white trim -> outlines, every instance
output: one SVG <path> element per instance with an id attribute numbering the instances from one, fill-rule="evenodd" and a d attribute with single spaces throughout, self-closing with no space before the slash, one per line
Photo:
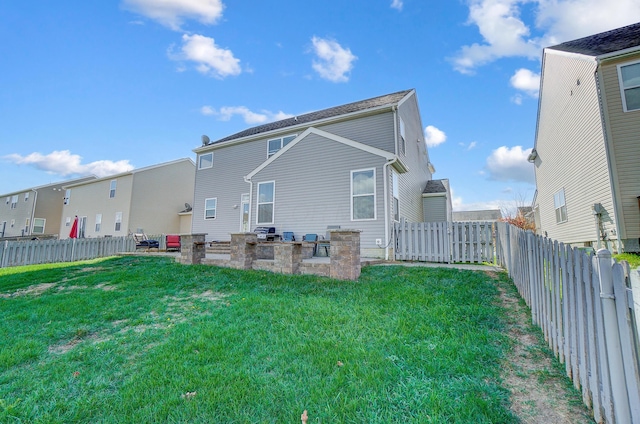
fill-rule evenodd
<path id="1" fill-rule="evenodd" d="M 213 197 L 215 198 L 205 198 L 204 205 L 204 219 L 205 221 L 210 220 L 215 220 L 217 217 L 217 197 Z M 207 209 L 207 201 L 209 201 L 210 200 L 214 200 L 215 202 L 215 207 L 212 209 Z M 212 217 L 207 217 L 207 210 L 213 210 L 214 212 L 214 216 Z"/>
<path id="2" fill-rule="evenodd" d="M 256 225 L 263 225 L 274 224 L 275 220 L 275 195 L 276 197 L 275 188 L 275 180 L 270 181 L 258 182 L 257 186 L 256 197 Z M 270 222 L 259 222 L 259 208 L 261 204 L 272 204 L 272 218 Z M 260 202 L 259 196 L 260 194 L 260 186 L 264 184 L 273 184 L 272 202 Z"/>
<path id="3" fill-rule="evenodd" d="M 248 227 L 246 231 L 250 231 L 251 213 L 251 193 L 243 193 L 241 194 L 240 205 L 240 230 L 241 232 L 245 232 L 245 229 L 243 227 L 243 203 L 245 203 L 248 205 L 248 212 L 247 223 Z M 246 196 L 246 202 L 242 199 Z"/>
<path id="4" fill-rule="evenodd" d="M 350 171 L 350 215 L 351 221 L 373 221 L 377 220 L 377 188 L 376 171 L 376 167 L 372 168 L 369 168 L 353 170 Z M 354 217 L 353 202 L 354 198 L 353 189 L 353 179 L 354 173 L 361 172 L 366 172 L 368 171 L 373 171 L 373 203 L 374 207 L 373 212 L 373 218 L 367 218 L 355 219 Z M 360 197 L 369 196 L 372 194 L 362 194 L 356 196 Z"/>
<path id="5" fill-rule="evenodd" d="M 214 156 L 214 152 L 207 152 L 209 153 L 205 153 L 198 155 L 197 159 L 198 161 L 198 170 L 209 169 L 213 167 Z M 202 164 L 202 158 L 209 155 L 211 156 L 210 165 L 206 166 L 201 166 Z"/>
<path id="6" fill-rule="evenodd" d="M 625 94 L 625 90 L 630 89 L 635 89 L 640 88 L 640 84 L 631 87 L 625 88 L 623 84 L 623 79 L 621 69 L 622 68 L 627 66 L 631 66 L 635 65 L 640 66 L 640 59 L 635 61 L 627 62 L 616 65 L 617 69 L 618 80 L 620 91 L 623 108 L 624 113 L 629 112 L 640 111 L 640 107 L 635 109 L 628 109 Z"/>

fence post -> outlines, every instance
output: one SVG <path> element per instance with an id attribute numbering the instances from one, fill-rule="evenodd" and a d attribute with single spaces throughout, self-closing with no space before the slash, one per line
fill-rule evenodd
<path id="1" fill-rule="evenodd" d="M 511 278 L 512 276 L 511 261 L 512 257 L 511 246 L 510 229 L 510 225 L 506 224 L 505 227 L 506 252 L 506 263 L 508 274 Z"/>
<path id="2" fill-rule="evenodd" d="M 624 369 L 618 324 L 616 311 L 615 298 L 613 291 L 612 259 L 611 253 L 606 249 L 599 249 L 597 253 L 598 275 L 600 283 L 600 295 L 602 307 L 604 334 L 609 363 L 612 395 L 614 407 L 614 415 L 617 423 L 626 423 L 631 422 L 630 409 L 629 409 L 627 388 L 624 373 Z"/>

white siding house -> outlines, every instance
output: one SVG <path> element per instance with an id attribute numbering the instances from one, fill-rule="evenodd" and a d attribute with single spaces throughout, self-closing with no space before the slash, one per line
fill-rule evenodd
<path id="1" fill-rule="evenodd" d="M 361 249 L 365 256 L 389 257 L 394 220 L 402 217 L 412 221 L 421 221 L 423 217 L 422 192 L 432 176 L 415 90 L 407 90 L 306 114 L 249 129 L 213 142 L 206 142 L 194 151 L 198 154 L 193 211 L 192 233 L 207 233 L 206 240 L 229 240 L 231 233 L 251 231 L 258 226 L 274 226 L 277 233 L 293 232 L 298 241 L 307 233 L 324 236 L 329 226 L 361 230 Z"/>
<path id="2" fill-rule="evenodd" d="M 539 232 L 559 241 L 579 246 L 606 247 L 615 251 L 639 252 L 640 231 L 640 168 L 638 164 L 640 157 L 640 23 L 543 49 L 543 56 L 539 108 L 535 147 L 529 159 L 535 166 L 537 192 L 534 207 Z"/>

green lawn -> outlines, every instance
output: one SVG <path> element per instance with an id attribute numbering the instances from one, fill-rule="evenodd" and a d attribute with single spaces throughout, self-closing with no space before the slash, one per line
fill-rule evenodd
<path id="1" fill-rule="evenodd" d="M 302 410 L 308 410 L 309 423 L 517 423 L 517 419 L 509 410 L 509 393 L 500 383 L 500 362 L 509 351 L 509 340 L 504 333 L 505 315 L 499 304 L 497 284 L 509 285 L 505 277 L 496 282 L 484 273 L 448 269 L 388 266 L 365 267 L 358 282 L 343 282 L 315 276 L 289 276 L 202 266 L 184 266 L 165 258 L 125 257 L 56 267 L 44 266 L 0 270 L 0 422 L 59 423 L 79 422 L 94 423 L 204 422 L 219 423 L 299 423 Z"/>

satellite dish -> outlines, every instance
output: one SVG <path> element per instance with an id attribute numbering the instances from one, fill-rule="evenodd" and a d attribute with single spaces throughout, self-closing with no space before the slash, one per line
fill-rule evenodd
<path id="1" fill-rule="evenodd" d="M 204 146 L 209 144 L 210 142 L 210 140 L 208 136 L 206 135 L 202 135 L 201 137 L 202 141 L 202 145 Z"/>

